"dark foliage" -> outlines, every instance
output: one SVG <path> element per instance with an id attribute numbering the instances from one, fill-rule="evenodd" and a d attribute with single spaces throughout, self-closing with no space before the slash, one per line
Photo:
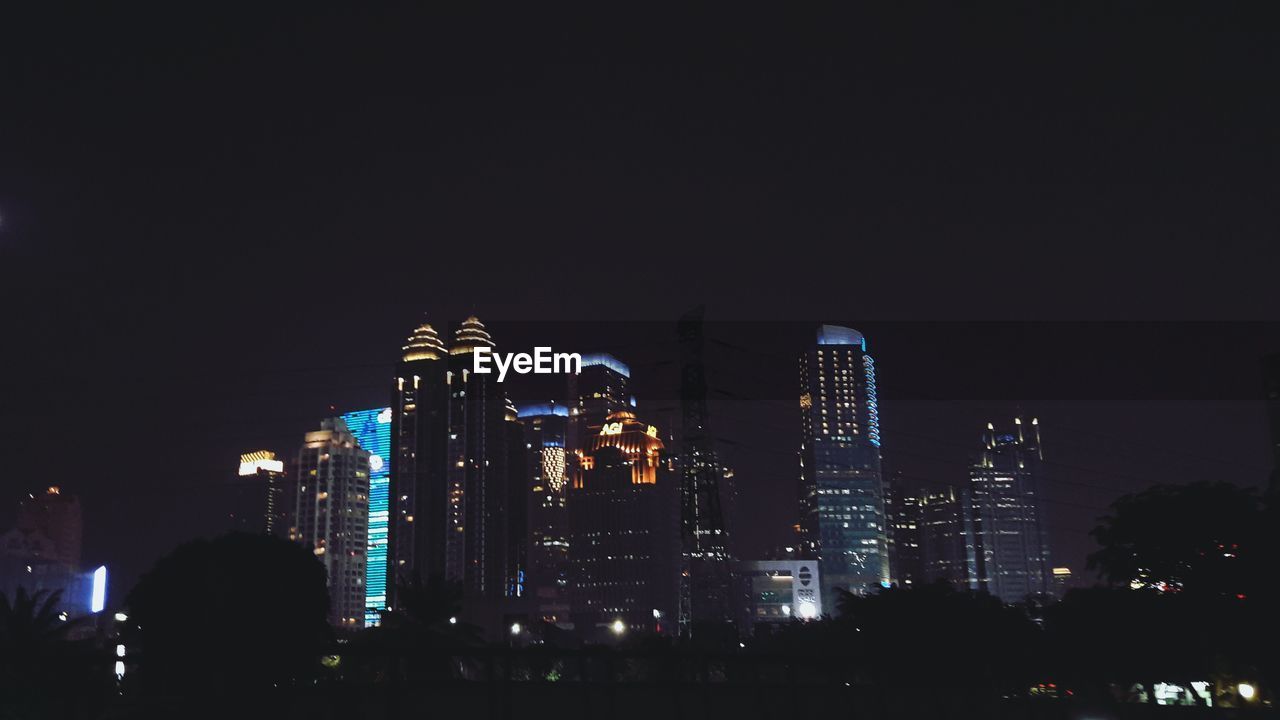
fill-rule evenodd
<path id="1" fill-rule="evenodd" d="M 125 640 L 138 661 L 132 689 L 159 694 L 182 694 L 189 691 L 214 692 L 231 687 L 251 691 L 290 684 L 314 675 L 330 635 L 326 621 L 328 602 L 324 567 L 304 547 L 268 536 L 230 534 L 211 541 L 200 540 L 184 544 L 150 570 L 128 596 L 129 620 Z"/>
<path id="2" fill-rule="evenodd" d="M 1263 506 L 1254 491 L 1221 482 L 1178 486 L 1160 485 L 1114 501 L 1110 513 L 1092 533 L 1102 548 L 1089 557 L 1089 567 L 1097 569 L 1114 585 L 1125 586 L 1136 580 L 1149 587 L 1201 594 L 1247 596 L 1255 591 L 1266 570 L 1263 555 Z"/>

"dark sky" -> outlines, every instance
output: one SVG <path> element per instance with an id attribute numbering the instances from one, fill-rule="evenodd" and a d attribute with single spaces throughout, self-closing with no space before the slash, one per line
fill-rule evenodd
<path id="1" fill-rule="evenodd" d="M 543 342 L 614 349 L 634 364 L 642 407 L 669 409 L 673 322 L 682 310 L 703 302 L 712 321 L 719 435 L 742 480 L 746 550 L 755 553 L 783 538 L 794 494 L 793 354 L 818 321 L 846 322 L 867 332 L 881 369 L 886 462 L 911 474 L 957 482 L 983 424 L 1021 408 L 1042 418 L 1053 472 L 1054 541 L 1066 563 L 1081 565 L 1092 520 L 1115 495 L 1156 481 L 1222 477 L 1255 484 L 1269 469 L 1262 410 L 1257 403 L 1257 355 L 1280 349 L 1277 262 L 1278 57 L 1270 20 L 1219 7 L 1184 13 L 1160 3 L 1130 3 L 1121 9 L 916 7 L 912 10 L 657 12 L 561 16 L 500 10 L 465 17 L 409 5 L 382 9 L 103 6 L 66 15 L 31 8 L 0 11 L 0 364 L 0 430 L 9 449 L 0 477 L 0 498 L 59 482 L 86 499 L 88 559 L 115 562 L 126 581 L 182 539 L 215 528 L 217 492 L 242 449 L 291 448 L 332 404 L 340 410 L 382 404 L 396 348 L 423 312 L 439 324 L 476 311 L 513 350 Z"/>

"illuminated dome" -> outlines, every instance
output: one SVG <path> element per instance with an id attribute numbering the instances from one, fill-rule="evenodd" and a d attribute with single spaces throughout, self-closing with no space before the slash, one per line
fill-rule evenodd
<path id="1" fill-rule="evenodd" d="M 468 353 L 480 346 L 494 347 L 495 344 L 483 324 L 476 316 L 472 315 L 462 322 L 455 334 L 453 346 L 449 350 L 450 354 L 463 354 Z"/>
<path id="2" fill-rule="evenodd" d="M 594 466 L 594 453 L 603 448 L 610 447 L 618 449 L 622 454 L 633 462 L 633 484 L 652 484 L 656 482 L 656 471 L 660 463 L 660 453 L 665 448 L 656 427 L 639 421 L 634 413 L 627 411 L 617 411 L 608 416 L 604 424 L 589 442 L 589 450 L 583 459 L 584 470 Z"/>
<path id="3" fill-rule="evenodd" d="M 408 362 L 419 360 L 439 360 L 446 354 L 446 350 L 436 331 L 430 324 L 424 323 L 414 330 L 403 348 L 404 352 L 403 361 Z"/>

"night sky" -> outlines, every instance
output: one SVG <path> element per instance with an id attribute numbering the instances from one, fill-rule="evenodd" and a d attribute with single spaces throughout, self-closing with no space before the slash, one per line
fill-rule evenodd
<path id="1" fill-rule="evenodd" d="M 1270 470 L 1257 357 L 1280 349 L 1277 259 L 1278 50 L 1266 20 L 1219 8 L 1209 17 L 1138 2 L 1102 13 L 1056 9 L 921 7 L 911 10 L 691 13 L 450 15 L 422 8 L 357 9 L 103 6 L 65 15 L 27 8 L 0 12 L 0 439 L 0 527 L 7 526 L 21 494 L 58 483 L 85 500 L 87 560 L 119 568 L 118 592 L 179 541 L 218 529 L 218 498 L 241 452 L 268 446 L 289 453 L 328 411 L 383 405 L 398 346 L 423 315 L 440 327 L 476 312 L 504 349 L 612 350 L 634 367 L 641 412 L 674 417 L 674 320 L 692 305 L 707 305 L 716 433 L 741 482 L 742 553 L 754 556 L 785 540 L 794 512 L 798 431 L 795 355 L 819 321 L 845 323 L 866 332 L 879 367 L 886 466 L 916 477 L 959 483 L 982 428 L 1021 409 L 1044 424 L 1052 538 L 1058 561 L 1082 570 L 1093 520 L 1114 496 L 1156 482 L 1219 479 L 1258 485 Z M 509 381 L 517 403 L 552 397 L 554 385 Z"/>

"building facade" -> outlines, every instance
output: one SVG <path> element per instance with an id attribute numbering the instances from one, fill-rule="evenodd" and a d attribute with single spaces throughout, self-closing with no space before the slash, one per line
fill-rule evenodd
<path id="1" fill-rule="evenodd" d="M 292 539 L 310 548 L 326 568 L 330 600 L 330 622 L 337 627 L 354 629 L 364 626 L 370 452 L 360 447 L 340 417 L 322 421 L 320 430 L 307 433 L 297 456 L 296 531 Z"/>
<path id="2" fill-rule="evenodd" d="M 447 348 L 431 324 L 419 325 L 404 347 L 393 390 L 389 537 L 390 541 L 389 604 L 394 607 L 396 586 L 416 577 L 424 581 L 435 576 L 459 585 L 470 602 L 489 602 L 522 594 L 526 540 L 524 526 L 527 495 L 521 426 L 494 373 L 472 373 L 474 349 L 496 347 L 481 320 L 471 316 L 458 325 Z"/>
<path id="3" fill-rule="evenodd" d="M 390 469 L 392 410 L 388 407 L 346 412 L 341 417 L 361 448 L 369 452 L 368 526 L 366 552 L 365 599 L 365 626 L 379 624 L 381 611 L 386 608 L 387 596 L 390 501 Z"/>
<path id="4" fill-rule="evenodd" d="M 824 324 L 817 332 L 817 342 L 800 355 L 800 403 L 802 420 L 799 541 L 803 551 L 820 560 L 825 606 L 833 606 L 832 588 L 839 587 L 858 594 L 890 582 L 884 490 L 881 473 L 880 436 L 874 359 L 867 351 L 865 338 L 854 329 Z"/>
<path id="5" fill-rule="evenodd" d="M 567 498 L 569 479 L 569 467 L 566 448 L 569 422 L 569 408 L 565 405 L 552 402 L 519 407 L 518 414 L 522 423 L 523 439 L 527 450 L 528 506 L 528 528 L 529 532 L 526 586 L 534 604 L 534 614 L 545 622 L 562 623 L 569 621 L 567 570 L 569 542 L 568 533 Z"/>
<path id="6" fill-rule="evenodd" d="M 424 322 L 414 330 L 403 347 L 392 389 L 391 420 L 391 461 L 389 491 L 387 605 L 394 609 L 398 589 L 416 578 L 423 581 L 445 575 L 446 535 L 460 531 L 448 525 L 448 493 L 449 391 L 448 352 L 435 329 Z"/>
<path id="7" fill-rule="evenodd" d="M 274 451 L 261 450 L 241 454 L 233 504 L 230 513 L 231 528 L 236 531 L 257 534 L 268 534 L 286 537 L 294 526 L 292 514 L 294 507 L 295 494 L 292 481 L 283 461 Z"/>
<path id="8" fill-rule="evenodd" d="M 750 626 L 757 627 L 763 624 L 774 624 L 813 620 L 820 617 L 824 612 L 820 589 L 822 585 L 818 564 L 812 560 L 773 560 L 742 562 L 738 566 L 739 581 L 744 584 L 747 601 L 746 619 Z"/>
<path id="9" fill-rule="evenodd" d="M 923 577 L 921 550 L 923 526 L 923 505 L 920 484 L 907 478 L 901 473 L 891 473 L 885 492 L 885 503 L 888 525 L 887 539 L 892 583 L 904 588 L 909 588 L 919 585 Z"/>
<path id="10" fill-rule="evenodd" d="M 655 427 L 639 421 L 630 411 L 613 412 L 594 433 L 583 452 L 582 463 L 569 488 L 567 498 L 569 537 L 569 576 L 573 621 L 576 631 L 588 639 L 601 639 L 637 631 L 675 632 L 679 590 L 680 545 L 678 476 Z"/>
<path id="11" fill-rule="evenodd" d="M 1008 603 L 1018 603 L 1030 597 L 1047 596 L 1051 590 L 1051 565 L 1046 525 L 1042 509 L 1043 459 L 1038 419 L 1032 419 L 1029 427 L 1016 417 L 1010 432 L 997 431 L 990 422 L 983 436 L 983 447 L 970 469 L 970 481 L 965 500 L 965 531 L 969 586 L 973 589 L 984 590 Z"/>

